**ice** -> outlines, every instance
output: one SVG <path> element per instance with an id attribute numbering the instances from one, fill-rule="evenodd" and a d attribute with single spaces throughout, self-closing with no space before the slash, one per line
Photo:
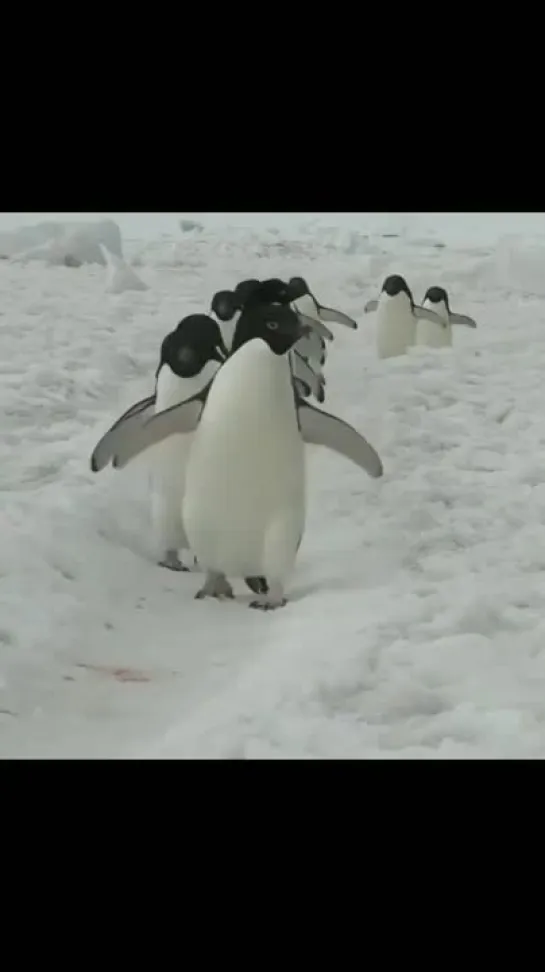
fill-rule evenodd
<path id="1" fill-rule="evenodd" d="M 0 232 L 0 255 L 25 263 L 34 260 L 43 261 L 50 265 L 78 267 L 84 264 L 93 264 L 106 265 L 104 246 L 116 258 L 122 258 L 122 245 L 120 228 L 115 221 L 109 219 L 83 222 L 70 221 L 60 222 L 50 221 L 9 231 Z"/>
<path id="2" fill-rule="evenodd" d="M 539 272 L 544 217 L 465 214 L 191 214 L 97 214 L 95 221 L 112 219 L 123 232 L 124 270 L 136 265 L 148 289 L 108 293 L 108 268 L 83 261 L 79 269 L 37 261 L 0 260 L 0 757 L 303 759 L 343 758 L 520 759 L 545 757 L 545 340 L 545 296 Z M 385 476 L 376 482 L 333 454 L 310 450 L 309 521 L 285 609 L 265 615 L 247 610 L 251 594 L 238 582 L 234 604 L 195 602 L 199 574 L 173 574 L 156 566 L 149 520 L 147 463 L 92 476 L 88 457 L 98 438 L 127 406 L 150 392 L 161 339 L 185 314 L 207 311 L 212 293 L 248 277 L 304 275 L 323 304 L 338 307 L 361 323 L 356 333 L 339 327 L 327 358 L 327 408 L 351 422 L 375 445 L 384 461 Z M 476 318 L 478 330 L 455 328 L 453 350 L 414 349 L 404 358 L 378 361 L 374 341 L 375 315 L 363 315 L 364 302 L 376 296 L 386 274 L 402 272 L 419 301 L 431 284 L 446 286 L 453 308 Z M 28 214 L 28 225 L 70 223 L 68 214 Z M 0 217 L 0 234 L 17 230 L 16 213 Z M 181 233 L 180 218 L 200 223 L 201 231 Z M 22 250 L 48 242 L 26 234 Z M 72 228 L 93 220 L 89 214 L 74 214 Z"/>

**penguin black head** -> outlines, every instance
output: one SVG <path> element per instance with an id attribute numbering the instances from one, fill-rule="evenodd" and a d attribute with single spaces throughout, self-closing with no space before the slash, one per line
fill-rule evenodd
<path id="1" fill-rule="evenodd" d="M 254 339 L 259 338 L 266 342 L 272 352 L 277 355 L 282 355 L 289 351 L 300 339 L 310 333 L 311 327 L 304 323 L 296 312 L 289 307 L 275 304 L 257 304 L 247 307 L 243 310 L 237 323 L 231 351 L 231 355 L 244 344 Z"/>
<path id="2" fill-rule="evenodd" d="M 405 279 L 399 275 L 390 275 L 385 280 L 382 287 L 382 291 L 386 293 L 389 297 L 394 297 L 403 292 L 408 296 L 412 306 L 414 303 L 413 297 L 410 289 Z"/>
<path id="3" fill-rule="evenodd" d="M 238 297 L 234 292 L 226 290 L 217 292 L 214 296 L 211 303 L 211 311 L 215 314 L 217 318 L 223 322 L 231 321 L 235 314 L 242 306 Z"/>
<path id="4" fill-rule="evenodd" d="M 166 336 L 162 344 L 160 362 L 157 374 L 164 364 L 168 365 L 175 374 L 182 378 L 190 378 L 199 374 L 208 361 L 224 362 L 228 355 L 218 324 L 214 319 L 206 315 L 197 314 L 188 316 L 180 322 L 175 330 Z"/>
<path id="5" fill-rule="evenodd" d="M 428 300 L 431 304 L 436 304 L 444 302 L 446 308 L 450 313 L 449 300 L 448 295 L 445 289 L 439 286 L 429 287 L 425 295 L 424 301 Z"/>
<path id="6" fill-rule="evenodd" d="M 285 282 L 278 278 L 271 278 L 260 282 L 258 286 L 249 295 L 246 301 L 246 306 L 258 304 L 278 304 L 286 306 L 291 302 L 291 297 L 288 286 Z"/>
<path id="7" fill-rule="evenodd" d="M 245 280 L 239 283 L 235 288 L 234 293 L 238 303 L 238 309 L 242 309 L 242 308 L 256 291 L 260 286 L 260 282 L 256 279 L 250 278 L 252 279 Z"/>
<path id="8" fill-rule="evenodd" d="M 293 301 L 297 300 L 304 296 L 312 295 L 309 287 L 305 279 L 301 277 L 292 277 L 288 283 L 291 299 Z"/>

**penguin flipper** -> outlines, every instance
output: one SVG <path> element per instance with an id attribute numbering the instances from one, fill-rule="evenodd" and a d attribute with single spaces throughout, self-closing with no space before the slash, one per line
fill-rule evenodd
<path id="1" fill-rule="evenodd" d="M 474 319 L 466 315 L 459 314 L 450 312 L 449 316 L 451 324 L 460 325 L 475 329 L 478 326 Z"/>
<path id="2" fill-rule="evenodd" d="M 364 307 L 364 312 L 369 313 L 378 310 L 379 303 L 377 299 L 372 299 L 367 302 Z"/>
<path id="3" fill-rule="evenodd" d="M 196 395 L 177 405 L 157 413 L 143 423 L 139 424 L 133 423 L 127 424 L 122 439 L 116 447 L 116 453 L 112 463 L 115 469 L 122 469 L 131 461 L 143 452 L 172 435 L 193 433 L 197 428 L 211 382 L 207 387 Z"/>
<path id="4" fill-rule="evenodd" d="M 416 318 L 427 320 L 440 325 L 444 328 L 448 327 L 448 322 L 446 321 L 435 312 L 429 308 L 425 308 L 420 305 L 414 305 L 413 313 Z"/>
<path id="5" fill-rule="evenodd" d="M 383 474 L 383 464 L 377 452 L 354 428 L 337 417 L 316 408 L 305 401 L 299 401 L 297 405 L 299 425 L 302 438 L 305 443 L 325 447 L 342 455 L 366 471 L 371 478 L 380 478 Z"/>
<path id="6" fill-rule="evenodd" d="M 96 473 L 102 470 L 114 456 L 118 436 L 123 434 L 123 428 L 128 421 L 138 418 L 141 423 L 145 418 L 146 412 L 152 408 L 155 403 L 156 398 L 155 394 L 134 404 L 116 421 L 99 441 L 93 450 L 90 461 L 91 470 Z"/>
<path id="7" fill-rule="evenodd" d="M 316 398 L 318 402 L 323 403 L 325 399 L 325 393 L 324 389 L 325 383 L 325 379 L 322 374 L 318 374 L 313 370 L 305 359 L 294 349 L 292 361 L 292 373 L 294 377 L 308 387 L 310 393 Z"/>
<path id="8" fill-rule="evenodd" d="M 341 324 L 351 329 L 357 329 L 358 326 L 356 321 L 342 312 L 338 310 L 319 305 L 319 311 L 321 319 L 324 321 Z"/>
<path id="9" fill-rule="evenodd" d="M 322 337 L 330 341 L 334 340 L 334 334 L 325 325 L 321 320 L 309 316 L 297 310 L 295 311 L 301 321 Z"/>

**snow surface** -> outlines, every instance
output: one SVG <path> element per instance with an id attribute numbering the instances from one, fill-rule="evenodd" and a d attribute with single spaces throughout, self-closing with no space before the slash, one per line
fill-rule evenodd
<path id="1" fill-rule="evenodd" d="M 292 214 L 221 225 L 200 214 L 161 214 L 161 221 L 141 217 L 137 235 L 118 214 L 99 214 L 120 221 L 127 261 L 139 266 L 149 290 L 107 294 L 104 266 L 72 268 L 0 261 L 0 757 L 413 758 L 542 758 L 545 753 L 545 337 L 545 218 L 513 219 L 465 214 L 365 214 L 335 220 L 335 214 Z M 321 301 L 360 320 L 357 333 L 339 328 L 326 365 L 328 408 L 359 427 L 384 458 L 385 476 L 376 482 L 329 452 L 311 451 L 308 526 L 286 608 L 266 615 L 246 609 L 251 594 L 239 583 L 235 604 L 193 600 L 202 576 L 162 571 L 153 561 L 145 462 L 94 477 L 87 462 L 94 443 L 123 409 L 151 391 L 160 341 L 185 314 L 207 310 L 212 292 L 246 277 L 305 275 Z M 476 318 L 478 330 L 455 329 L 453 350 L 414 349 L 403 359 L 376 360 L 373 316 L 362 312 L 390 272 L 404 273 L 418 301 L 433 283 L 447 287 L 454 310 Z M 182 234 L 179 219 L 200 220 L 204 230 Z M 1 214 L 0 230 L 16 227 L 15 214 Z M 66 214 L 29 214 L 28 222 L 64 218 Z"/>

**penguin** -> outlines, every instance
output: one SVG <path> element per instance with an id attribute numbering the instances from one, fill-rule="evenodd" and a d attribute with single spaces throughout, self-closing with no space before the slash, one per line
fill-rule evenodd
<path id="1" fill-rule="evenodd" d="M 439 315 L 432 310 L 415 304 L 411 291 L 405 279 L 401 275 L 389 275 L 384 282 L 379 300 L 368 301 L 364 308 L 365 312 L 378 311 L 376 339 L 378 358 L 387 358 L 405 354 L 408 348 L 415 344 L 417 319 L 425 319 L 434 322 L 436 326 L 445 326 Z"/>
<path id="2" fill-rule="evenodd" d="M 357 329 L 357 322 L 342 312 L 320 304 L 315 296 L 311 291 L 306 280 L 301 277 L 292 277 L 288 284 L 291 294 L 296 296 L 291 303 L 293 309 L 309 317 L 313 317 L 327 323 L 339 323 L 351 329 Z M 301 340 L 298 345 L 298 350 L 309 362 L 314 368 L 318 365 L 323 368 L 326 362 L 327 354 L 325 341 L 312 334 L 310 336 Z"/>
<path id="3" fill-rule="evenodd" d="M 452 329 L 453 323 L 476 329 L 476 322 L 471 318 L 465 315 L 454 314 L 450 309 L 449 298 L 445 289 L 438 286 L 428 288 L 422 304 L 423 307 L 429 306 L 441 317 L 442 325 L 440 326 L 429 320 L 422 319 L 418 321 L 416 333 L 416 344 L 434 348 L 451 347 L 453 342 Z"/>
<path id="4" fill-rule="evenodd" d="M 222 332 L 229 348 L 232 344 L 232 339 L 240 314 L 244 308 L 258 304 L 279 304 L 283 306 L 290 304 L 292 294 L 288 284 L 276 277 L 263 281 L 251 279 L 240 282 L 233 291 L 220 291 L 215 294 L 211 303 L 211 310 L 221 322 Z M 325 379 L 320 365 L 308 359 L 297 346 L 290 357 L 294 383 L 300 393 L 306 397 L 312 395 L 322 404 L 325 400 Z M 318 343 L 318 349 L 325 347 L 325 338 L 333 341 L 333 335 L 314 312 L 307 318 L 312 324 L 312 335 Z"/>
<path id="5" fill-rule="evenodd" d="M 286 605 L 285 588 L 303 537 L 306 513 L 305 443 L 328 447 L 354 462 L 375 479 L 383 475 L 382 461 L 371 445 L 348 424 L 310 404 L 294 391 L 288 353 L 309 331 L 309 326 L 290 306 L 257 304 L 244 308 L 238 320 L 230 356 L 215 375 L 208 387 L 182 404 L 155 415 L 139 426 L 129 423 L 115 453 L 114 466 L 119 470 L 143 451 L 176 434 L 194 434 L 186 472 L 182 516 L 189 543 L 207 577 L 196 598 L 230 599 L 235 595 L 227 576 L 243 578 L 258 597 L 249 604 L 253 609 L 272 610 Z"/>
<path id="6" fill-rule="evenodd" d="M 187 399 L 207 385 L 228 354 L 217 322 L 207 315 L 195 314 L 184 318 L 175 329 L 164 338 L 161 346 L 159 363 L 155 375 L 155 393 L 131 407 L 110 429 L 95 447 L 91 459 L 91 469 L 97 473 L 114 457 L 116 444 L 120 434 L 132 422 L 140 423 L 152 414 L 161 412 Z M 177 571 L 188 571 L 178 556 L 178 549 L 189 549 L 181 517 L 180 499 L 183 494 L 185 470 L 192 438 L 185 436 L 176 436 L 159 446 L 154 457 L 151 475 L 151 502 L 154 539 L 159 556 L 158 565 Z"/>

